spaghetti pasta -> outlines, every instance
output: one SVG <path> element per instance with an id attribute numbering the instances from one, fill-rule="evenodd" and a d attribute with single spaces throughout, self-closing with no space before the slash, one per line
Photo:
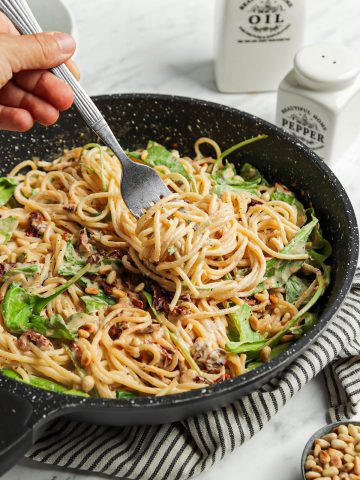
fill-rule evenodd
<path id="1" fill-rule="evenodd" d="M 5 373 L 25 382 L 67 393 L 124 398 L 136 395 L 165 395 L 192 390 L 242 374 L 278 354 L 316 321 L 316 314 L 309 312 L 328 284 L 329 269 L 324 262 L 330 253 L 329 243 L 324 240 L 313 212 L 306 212 L 295 196 L 281 184 L 269 185 L 254 167 L 245 163 L 238 174 L 214 140 L 202 138 L 195 143 L 195 158 L 181 157 L 177 151 L 169 151 L 155 142 L 149 142 L 146 149 L 128 153 L 132 158 L 153 166 L 173 193 L 153 206 L 137 221 L 126 208 L 120 194 L 121 165 L 108 148 L 92 144 L 66 151 L 52 163 L 36 159 L 21 162 L 0 183 L 0 273 L 1 277 L 0 366 Z M 204 146 L 213 148 L 215 158 L 201 154 Z"/>

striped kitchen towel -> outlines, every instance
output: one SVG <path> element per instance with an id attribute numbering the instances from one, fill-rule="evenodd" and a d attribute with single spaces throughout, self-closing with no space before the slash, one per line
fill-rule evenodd
<path id="1" fill-rule="evenodd" d="M 352 416 L 356 411 L 360 396 L 360 269 L 355 276 L 353 287 L 338 313 L 322 336 L 300 357 L 289 366 L 279 377 L 255 392 L 224 408 L 176 423 L 157 426 L 110 427 L 92 426 L 62 419 L 56 420 L 28 454 L 31 459 L 41 462 L 132 480 L 164 480 L 187 479 L 200 474 L 250 438 L 264 426 L 291 397 L 320 372 L 324 370 L 330 402 L 329 421 L 341 420 Z"/>

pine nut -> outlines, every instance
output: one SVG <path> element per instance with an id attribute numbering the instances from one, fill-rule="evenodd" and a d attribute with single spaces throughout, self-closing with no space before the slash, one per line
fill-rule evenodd
<path id="1" fill-rule="evenodd" d="M 323 469 L 320 465 L 316 465 L 316 466 L 312 468 L 312 471 L 322 474 L 323 470 Z"/>
<path id="2" fill-rule="evenodd" d="M 331 448 L 327 450 L 329 451 L 328 452 L 330 456 L 330 457 L 337 456 L 341 459 L 344 457 L 344 453 L 335 449 Z"/>
<path id="3" fill-rule="evenodd" d="M 344 462 L 346 463 L 350 462 L 354 462 L 354 457 L 352 455 L 346 454 L 344 456 Z"/>
<path id="4" fill-rule="evenodd" d="M 86 339 L 90 337 L 90 333 L 85 330 L 84 331 L 81 327 L 78 331 L 78 333 L 79 337 L 84 338 Z"/>
<path id="5" fill-rule="evenodd" d="M 316 444 L 320 445 L 321 448 L 328 448 L 330 447 L 330 443 L 327 441 L 321 438 L 320 439 L 316 439 L 315 442 Z M 335 441 L 337 440 L 332 440 Z"/>
<path id="6" fill-rule="evenodd" d="M 307 460 L 314 460 L 314 456 L 310 454 L 310 455 L 307 456 Z"/>
<path id="7" fill-rule="evenodd" d="M 322 464 L 324 464 L 329 463 L 331 459 L 329 454 L 325 451 L 321 451 L 319 454 L 319 459 Z"/>
<path id="8" fill-rule="evenodd" d="M 340 468 L 342 465 L 342 461 L 340 457 L 335 455 L 331 457 L 330 461 L 330 465 L 336 467 L 336 468 Z"/>
<path id="9" fill-rule="evenodd" d="M 324 475 L 322 476 L 327 476 L 331 477 L 338 474 L 339 472 L 339 470 L 335 467 L 331 467 L 327 469 L 324 469 L 322 473 Z"/>
<path id="10" fill-rule="evenodd" d="M 115 270 L 111 270 L 109 274 L 107 275 L 106 282 L 107 284 L 111 285 L 115 282 L 116 278 L 116 272 Z"/>
<path id="11" fill-rule="evenodd" d="M 354 447 L 352 447 L 348 446 L 345 450 L 345 453 L 350 455 L 355 456 L 356 454 L 355 449 L 354 451 Z"/>
<path id="12" fill-rule="evenodd" d="M 352 480 L 360 480 L 360 476 L 355 474 L 350 473 L 352 474 L 349 475 L 349 479 Z"/>
<path id="13" fill-rule="evenodd" d="M 360 452 L 360 443 L 357 443 L 355 447 L 355 451 L 358 452 Z"/>
<path id="14" fill-rule="evenodd" d="M 82 388 L 86 393 L 93 389 L 95 384 L 95 381 L 93 377 L 89 375 L 86 375 L 82 380 Z"/>
<path id="15" fill-rule="evenodd" d="M 323 436 L 322 438 L 327 441 L 331 443 L 331 441 L 337 438 L 337 434 L 333 432 Z"/>
<path id="16" fill-rule="evenodd" d="M 358 475 L 360 475 L 360 457 L 358 456 L 356 456 L 355 459 L 354 465 L 355 464 L 354 468 L 354 472 Z"/>
<path id="17" fill-rule="evenodd" d="M 146 160 L 149 154 L 147 150 L 143 150 L 140 156 L 141 160 L 144 161 Z"/>
<path id="18" fill-rule="evenodd" d="M 316 462 L 313 460 L 306 460 L 305 464 L 305 468 L 306 470 L 310 470 L 312 468 L 316 466 Z"/>
<path id="19" fill-rule="evenodd" d="M 142 291 L 145 287 L 145 285 L 143 282 L 139 284 L 134 288 L 134 292 L 138 293 L 138 292 Z"/>
<path id="20" fill-rule="evenodd" d="M 349 477 L 348 473 L 342 472 L 339 477 L 340 477 L 340 480 L 348 480 L 349 478 Z"/>
<path id="21" fill-rule="evenodd" d="M 342 440 L 337 439 L 333 439 L 335 440 L 332 440 L 331 445 L 334 449 L 343 450 L 347 449 L 348 446 L 347 443 Z"/>
<path id="22" fill-rule="evenodd" d="M 317 472 L 314 472 L 310 471 L 305 474 L 305 478 L 308 480 L 312 480 L 316 479 L 321 478 L 321 474 Z"/>
<path id="23" fill-rule="evenodd" d="M 349 424 L 348 427 L 348 431 L 351 436 L 355 438 L 356 438 L 356 437 L 358 433 L 357 429 L 353 424 Z"/>
<path id="24" fill-rule="evenodd" d="M 321 477 L 317 480 L 332 480 L 331 477 Z"/>
<path id="25" fill-rule="evenodd" d="M 340 425 L 338 428 L 338 433 L 341 434 L 348 434 L 348 427 L 344 425 Z"/>
<path id="26" fill-rule="evenodd" d="M 321 450 L 321 448 L 319 444 L 317 442 L 314 448 L 313 453 L 315 457 L 318 457 Z"/>
<path id="27" fill-rule="evenodd" d="M 340 478 L 337 474 L 336 476 L 334 476 L 332 480 L 340 480 Z"/>
<path id="28" fill-rule="evenodd" d="M 265 363 L 266 362 L 267 362 L 270 356 L 271 352 L 271 347 L 267 346 L 265 346 L 265 347 L 261 349 L 260 354 L 260 360 Z"/>
<path id="29" fill-rule="evenodd" d="M 92 295 L 96 295 L 99 294 L 99 290 L 97 288 L 93 287 L 86 287 L 85 289 L 85 293 Z"/>
<path id="30" fill-rule="evenodd" d="M 113 289 L 112 293 L 115 297 L 120 298 L 124 298 L 126 295 L 127 294 L 123 291 L 119 289 Z"/>
<path id="31" fill-rule="evenodd" d="M 110 265 L 105 265 L 100 268 L 99 267 L 99 272 L 102 276 L 103 275 L 110 272 L 112 270 L 112 266 Z"/>
<path id="32" fill-rule="evenodd" d="M 339 434 L 338 437 L 338 439 L 342 440 L 348 443 L 352 443 L 354 439 L 353 438 L 353 437 L 347 434 Z"/>
<path id="33" fill-rule="evenodd" d="M 354 463 L 350 462 L 343 464 L 343 469 L 345 472 L 349 472 L 353 470 L 354 466 Z"/>

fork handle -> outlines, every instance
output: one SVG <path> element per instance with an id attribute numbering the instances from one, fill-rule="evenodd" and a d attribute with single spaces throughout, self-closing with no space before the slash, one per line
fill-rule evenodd
<path id="1" fill-rule="evenodd" d="M 115 154 L 119 159 L 123 165 L 130 162 L 103 116 L 95 104 L 66 66 L 63 64 L 51 69 L 51 71 L 54 75 L 63 80 L 70 85 L 74 92 L 74 103 L 79 112 L 87 124 L 93 131 Z M 43 32 L 41 28 L 26 1 L 27 0 L 0 0 L 0 9 L 12 22 L 21 34 L 31 34 Z"/>

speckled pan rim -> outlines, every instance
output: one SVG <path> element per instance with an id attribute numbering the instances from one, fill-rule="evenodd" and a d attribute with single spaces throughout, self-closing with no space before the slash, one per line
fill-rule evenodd
<path id="1" fill-rule="evenodd" d="M 307 456 L 312 448 L 313 443 L 317 437 L 319 438 L 329 433 L 335 428 L 341 425 L 352 424 L 360 427 L 360 421 L 343 420 L 345 421 L 340 421 L 332 423 L 320 428 L 310 437 L 305 446 L 302 454 L 301 461 L 301 471 L 303 480 L 306 480 L 305 473 L 306 473 L 305 468 L 305 461 Z"/>
<path id="2" fill-rule="evenodd" d="M 22 392 L 28 396 L 36 392 L 37 398 L 40 402 L 42 395 L 45 402 L 49 402 L 52 398 L 60 405 L 90 407 L 135 408 L 184 405 L 202 400 L 209 397 L 215 398 L 225 393 L 239 391 L 240 395 L 242 387 L 248 387 L 267 376 L 271 371 L 281 369 L 302 353 L 315 341 L 338 310 L 350 289 L 358 261 L 359 239 L 356 216 L 349 198 L 340 182 L 328 166 L 312 151 L 302 142 L 292 135 L 287 133 L 280 128 L 260 118 L 232 107 L 204 100 L 187 97 L 157 94 L 130 93 L 128 94 L 116 94 L 100 95 L 92 97 L 96 103 L 112 102 L 117 100 L 165 102 L 171 103 L 178 102 L 186 106 L 194 105 L 233 114 L 250 120 L 266 127 L 298 149 L 302 151 L 303 155 L 313 162 L 335 189 L 344 206 L 344 211 L 349 227 L 349 238 L 353 246 L 349 254 L 347 271 L 344 277 L 344 281 L 337 293 L 336 299 L 327 306 L 320 316 L 315 326 L 298 340 L 287 350 L 274 360 L 238 377 L 201 389 L 183 393 L 157 397 L 144 396 L 131 399 L 122 399 L 84 398 L 55 393 L 28 386 L 17 381 L 0 375 L 0 386 L 4 386 L 8 390 L 18 394 Z"/>

